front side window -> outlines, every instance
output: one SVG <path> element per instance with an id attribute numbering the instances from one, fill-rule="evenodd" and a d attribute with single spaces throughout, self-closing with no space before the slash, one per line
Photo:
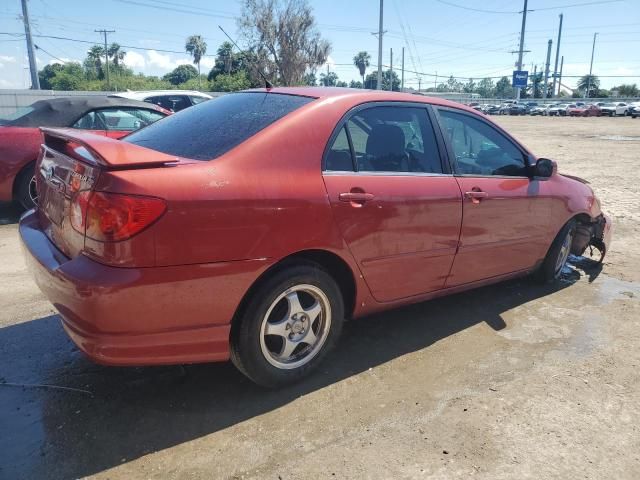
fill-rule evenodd
<path id="1" fill-rule="evenodd" d="M 168 117 L 164 120 L 128 136 L 124 141 L 162 152 L 170 155 L 199 160 L 211 160 L 225 153 L 286 115 L 314 100 L 308 97 L 273 93 L 244 92 L 227 94 L 184 110 Z"/>
<path id="2" fill-rule="evenodd" d="M 425 109 L 417 107 L 378 106 L 361 110 L 351 116 L 335 140 L 330 150 L 326 164 L 326 170 L 336 169 L 335 165 L 346 166 L 345 153 L 349 151 L 345 127 L 351 136 L 353 150 L 352 154 L 358 171 L 367 172 L 407 172 L 442 173 L 442 168 L 434 132 Z"/>
<path id="3" fill-rule="evenodd" d="M 161 113 L 146 109 L 130 108 L 116 108 L 100 109 L 89 112 L 76 121 L 72 127 L 77 129 L 90 130 L 129 131 L 134 131 L 151 124 L 165 116 Z"/>
<path id="4" fill-rule="evenodd" d="M 497 176 L 526 176 L 526 166 L 523 154 L 514 144 L 493 127 L 481 120 L 468 115 L 441 109 L 440 116 L 444 133 L 448 138 L 456 160 L 457 172 L 464 175 Z"/>

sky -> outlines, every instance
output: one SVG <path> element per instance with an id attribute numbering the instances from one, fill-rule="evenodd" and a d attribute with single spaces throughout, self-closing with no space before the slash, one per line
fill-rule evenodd
<path id="1" fill-rule="evenodd" d="M 38 66 L 59 61 L 83 61 L 91 42 L 102 43 L 102 37 L 95 29 L 116 30 L 109 34 L 109 42 L 119 42 L 127 53 L 125 63 L 135 71 L 161 76 L 180 64 L 192 62 L 184 50 L 186 36 L 201 34 L 208 44 L 208 53 L 201 63 L 203 73 L 212 67 L 216 48 L 226 39 L 217 26 L 221 26 L 242 46 L 235 19 L 241 13 L 241 1 L 235 0 L 28 0 Z M 383 65 L 390 65 L 390 49 L 393 49 L 393 68 L 400 69 L 402 48 L 405 48 L 405 86 L 426 88 L 441 82 L 451 75 L 468 78 L 510 76 L 516 62 L 522 18 L 523 0 L 384 0 Z M 623 83 L 640 83 L 640 0 L 529 0 L 524 46 L 524 69 L 532 71 L 532 64 L 544 69 L 548 40 L 552 39 L 551 71 L 554 65 L 559 14 L 564 13 L 561 53 L 564 57 L 563 84 L 574 87 L 578 76 L 588 73 L 594 32 L 598 33 L 592 73 L 601 77 L 601 87 L 606 88 Z M 360 51 L 370 52 L 372 65 L 377 65 L 378 39 L 372 33 L 378 30 L 379 0 L 310 0 L 321 35 L 332 43 L 330 58 L 320 71 L 334 71 L 342 81 L 359 80 L 358 70 L 353 65 L 353 56 Z M 0 5 L 0 88 L 28 88 L 30 84 L 24 37 L 10 34 L 24 34 L 20 0 L 1 0 Z"/>

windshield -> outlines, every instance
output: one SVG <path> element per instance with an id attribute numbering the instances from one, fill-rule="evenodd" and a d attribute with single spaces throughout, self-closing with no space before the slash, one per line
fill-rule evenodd
<path id="1" fill-rule="evenodd" d="M 243 92 L 225 95 L 181 111 L 128 136 L 124 141 L 172 155 L 199 160 L 211 160 L 225 153 L 291 112 L 311 102 L 313 98 L 294 95 L 254 92 Z"/>
<path id="2" fill-rule="evenodd" d="M 35 110 L 30 105 L 25 107 L 20 107 L 13 113 L 0 116 L 0 125 L 6 125 L 11 123 L 14 121 L 26 116 Z"/>

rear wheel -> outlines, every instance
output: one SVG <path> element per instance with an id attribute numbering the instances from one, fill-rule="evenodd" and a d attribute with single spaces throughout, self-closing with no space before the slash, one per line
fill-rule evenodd
<path id="1" fill-rule="evenodd" d="M 575 220 L 570 220 L 559 232 L 553 242 L 539 270 L 538 275 L 541 281 L 547 283 L 557 281 L 561 276 L 563 270 L 567 263 L 575 233 L 576 224 Z"/>
<path id="2" fill-rule="evenodd" d="M 322 360 L 335 344 L 341 332 L 344 314 L 343 298 L 338 286 L 328 273 L 314 264 L 302 264 L 289 267 L 280 271 L 260 285 L 244 307 L 232 330 L 231 341 L 232 360 L 236 367 L 257 384 L 271 388 L 296 382 L 311 372 Z"/>
<path id="3" fill-rule="evenodd" d="M 15 195 L 16 200 L 20 203 L 22 207 L 28 210 L 36 206 L 38 197 L 34 173 L 34 165 L 32 164 L 23 169 L 16 180 Z"/>

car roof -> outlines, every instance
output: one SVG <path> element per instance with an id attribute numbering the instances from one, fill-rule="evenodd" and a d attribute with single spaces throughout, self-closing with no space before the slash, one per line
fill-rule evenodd
<path id="1" fill-rule="evenodd" d="M 427 94 L 419 93 L 410 93 L 381 90 L 360 89 L 356 88 L 336 87 L 274 87 L 272 88 L 261 88 L 246 90 L 242 92 L 252 92 L 282 94 L 304 96 L 319 99 L 351 98 L 355 103 L 395 101 L 423 103 L 455 108 L 472 112 L 477 114 L 476 110 L 464 104 L 448 100 L 438 97 L 431 97 Z"/>
<path id="2" fill-rule="evenodd" d="M 31 104 L 32 111 L 4 125 L 8 126 L 29 127 L 67 127 L 87 112 L 99 108 L 136 107 L 161 112 L 163 110 L 152 104 L 125 98 L 112 97 L 104 95 L 94 95 L 90 96 L 79 96 L 57 97 L 37 101 Z"/>
<path id="3" fill-rule="evenodd" d="M 188 90 L 152 90 L 148 91 L 131 91 L 119 92 L 109 95 L 115 97 L 128 98 L 142 100 L 149 97 L 154 96 L 188 95 L 193 96 L 197 96 L 205 98 L 213 98 L 209 95 L 198 91 Z"/>

